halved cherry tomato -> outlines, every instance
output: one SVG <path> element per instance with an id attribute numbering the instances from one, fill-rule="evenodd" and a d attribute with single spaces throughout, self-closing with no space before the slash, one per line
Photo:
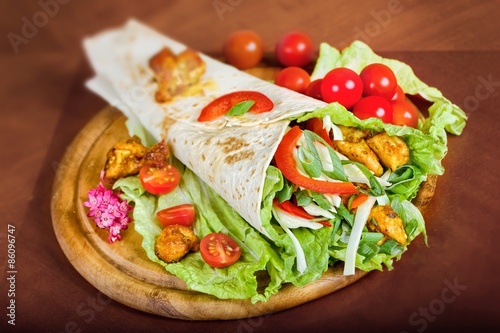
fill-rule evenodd
<path id="1" fill-rule="evenodd" d="M 398 101 L 392 103 L 393 111 L 393 119 L 392 123 L 396 125 L 404 125 L 416 128 L 418 124 L 419 112 L 416 106 L 407 99 L 406 100 Z"/>
<path id="2" fill-rule="evenodd" d="M 397 80 L 392 70 L 387 66 L 383 64 L 379 63 L 374 63 L 364 67 L 360 74 L 361 79 L 363 83 L 363 96 L 380 96 L 388 100 L 391 100 L 395 93 L 397 85 Z"/>
<path id="3" fill-rule="evenodd" d="M 327 143 L 332 147 L 333 147 L 333 143 L 329 135 L 325 129 L 323 127 L 323 122 L 318 118 L 312 118 L 306 121 L 306 129 L 311 131 L 315 133 L 323 139 Z"/>
<path id="4" fill-rule="evenodd" d="M 323 79 L 316 79 L 310 83 L 306 90 L 306 95 L 315 98 L 319 100 L 324 100 L 322 99 L 321 90 L 321 84 Z"/>
<path id="5" fill-rule="evenodd" d="M 318 180 L 302 175 L 298 170 L 293 154 L 293 152 L 302 134 L 302 130 L 297 126 L 295 126 L 285 134 L 276 151 L 275 156 L 276 165 L 281 171 L 284 176 L 294 184 L 319 193 L 336 194 L 353 194 L 358 192 L 357 188 L 350 182 L 334 182 Z"/>
<path id="6" fill-rule="evenodd" d="M 223 47 L 223 53 L 224 57 L 228 63 L 240 69 L 247 69 L 253 67 L 259 63 L 263 56 L 263 43 L 261 37 L 256 32 L 249 30 L 242 30 L 232 33 L 226 40 Z"/>
<path id="7" fill-rule="evenodd" d="M 202 238 L 200 245 L 200 253 L 205 262 L 209 265 L 216 268 L 221 268 L 229 266 L 236 262 L 241 257 L 241 250 L 237 243 L 229 236 L 221 233 L 211 233 Z"/>
<path id="8" fill-rule="evenodd" d="M 177 224 L 182 225 L 189 227 L 194 223 L 195 219 L 195 210 L 193 205 L 189 204 L 183 204 L 163 209 L 157 212 L 156 216 L 159 222 L 165 227 L 169 225 Z"/>
<path id="9" fill-rule="evenodd" d="M 140 181 L 145 190 L 150 193 L 155 195 L 159 195 L 168 193 L 175 189 L 175 187 L 179 184 L 181 176 L 180 172 L 176 168 L 170 164 L 165 164 L 160 166 L 152 165 L 146 165 L 141 168 L 139 174 Z"/>
<path id="10" fill-rule="evenodd" d="M 378 96 L 367 96 L 358 101 L 355 105 L 353 109 L 353 114 L 360 119 L 365 119 L 374 117 L 379 118 L 385 123 L 391 123 L 393 119 L 393 108 L 390 102 L 386 99 L 382 97 Z"/>
<path id="11" fill-rule="evenodd" d="M 310 220 L 315 218 L 315 217 L 306 212 L 303 208 L 295 205 L 291 202 L 288 200 L 284 201 L 280 203 L 277 199 L 274 199 L 273 204 L 284 211 L 298 217 Z"/>
<path id="12" fill-rule="evenodd" d="M 279 86 L 284 87 L 297 92 L 304 94 L 306 93 L 306 90 L 310 83 L 310 76 L 303 68 L 297 67 L 291 66 L 293 67 L 287 67 L 283 69 L 278 72 L 275 78 L 275 84 Z"/>
<path id="13" fill-rule="evenodd" d="M 278 61 L 284 66 L 292 66 L 303 67 L 311 62 L 313 55 L 313 43 L 309 35 L 302 32 L 293 32 L 283 35 L 276 45 L 275 52 Z"/>
<path id="14" fill-rule="evenodd" d="M 237 91 L 219 97 L 214 100 L 204 107 L 201 112 L 198 121 L 202 122 L 214 120 L 224 115 L 235 105 L 241 102 L 248 101 L 254 101 L 254 103 L 248 112 L 257 113 L 261 113 L 271 111 L 275 105 L 268 97 L 261 93 L 256 91 Z"/>
<path id="15" fill-rule="evenodd" d="M 363 84 L 358 74 L 352 70 L 344 67 L 340 67 L 332 70 L 325 75 L 321 84 L 321 94 L 324 101 L 328 103 L 337 102 L 344 106 L 348 110 L 361 98 L 363 90 Z"/>

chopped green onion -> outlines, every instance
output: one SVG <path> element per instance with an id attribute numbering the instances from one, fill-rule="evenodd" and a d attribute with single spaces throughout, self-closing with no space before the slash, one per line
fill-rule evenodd
<path id="1" fill-rule="evenodd" d="M 333 171 L 327 171 L 323 169 L 323 173 L 330 178 L 339 180 L 344 181 L 348 181 L 347 177 L 343 169 L 340 159 L 337 154 L 330 145 L 323 140 L 320 136 L 315 133 L 308 130 L 304 130 L 304 136 L 311 141 L 312 145 L 314 146 L 314 141 L 321 142 L 328 150 L 331 160 L 333 167 Z M 317 151 L 314 147 L 315 152 L 317 153 Z"/>
<path id="2" fill-rule="evenodd" d="M 369 242 L 365 242 L 361 241 L 359 245 L 357 253 L 366 258 L 362 261 L 365 263 L 371 259 L 376 255 L 379 253 L 379 248 L 376 244 Z"/>
<path id="3" fill-rule="evenodd" d="M 383 234 L 378 232 L 363 232 L 362 241 L 364 242 L 377 243 L 383 238 Z"/>
<path id="4" fill-rule="evenodd" d="M 371 196 L 380 196 L 384 194 L 385 194 L 384 188 L 382 187 L 372 172 L 365 166 L 361 163 L 355 161 L 347 160 L 342 160 L 341 162 L 343 165 L 348 164 L 352 164 L 356 165 L 369 181 L 370 189 L 369 191 L 364 191 L 360 190 L 361 192 L 365 192 L 367 194 Z"/>
<path id="5" fill-rule="evenodd" d="M 401 253 L 404 251 L 404 247 L 399 244 L 399 243 L 392 239 L 390 239 L 385 242 L 379 247 L 379 252 L 393 256 Z"/>
<path id="6" fill-rule="evenodd" d="M 311 152 L 304 148 L 304 146 L 299 146 L 297 150 L 299 160 L 303 168 L 308 175 L 313 178 L 317 178 L 321 175 L 322 171 L 321 161 Z"/>

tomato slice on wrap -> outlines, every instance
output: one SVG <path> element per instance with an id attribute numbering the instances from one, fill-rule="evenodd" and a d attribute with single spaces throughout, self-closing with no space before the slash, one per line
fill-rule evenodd
<path id="1" fill-rule="evenodd" d="M 217 98 L 203 108 L 198 118 L 199 123 L 213 120 L 225 115 L 227 113 L 237 104 L 243 102 L 250 101 L 254 102 L 248 111 L 252 113 L 262 113 L 270 111 L 274 108 L 274 104 L 268 97 L 261 93 L 256 91 L 236 91 Z"/>

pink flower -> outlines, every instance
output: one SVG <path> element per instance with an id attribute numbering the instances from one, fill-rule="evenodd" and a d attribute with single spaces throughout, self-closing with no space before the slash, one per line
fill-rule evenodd
<path id="1" fill-rule="evenodd" d="M 88 200 L 82 204 L 89 209 L 87 216 L 92 217 L 97 226 L 102 229 L 108 229 L 109 233 L 108 240 L 111 243 L 121 239 L 120 231 L 128 229 L 128 225 L 132 220 L 127 214 L 133 209 L 127 202 L 126 200 L 122 200 L 113 190 L 105 188 L 102 179 L 97 187 L 88 191 Z"/>

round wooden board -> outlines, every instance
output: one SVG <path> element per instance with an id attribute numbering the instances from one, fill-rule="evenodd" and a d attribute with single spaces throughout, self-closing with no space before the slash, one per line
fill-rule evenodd
<path id="1" fill-rule="evenodd" d="M 115 109 L 108 107 L 97 114 L 80 132 L 68 148 L 57 173 L 53 188 L 51 208 L 54 230 L 61 247 L 71 263 L 86 280 L 106 295 L 119 302 L 136 309 L 166 317 L 188 320 L 222 320 L 246 318 L 267 314 L 291 308 L 329 294 L 353 283 L 365 275 L 365 272 L 358 271 L 352 276 L 342 276 L 343 265 L 337 265 L 327 270 L 321 278 L 303 287 L 284 285 L 277 295 L 272 296 L 268 302 L 253 304 L 248 300 L 222 300 L 212 296 L 187 289 L 185 283 L 148 259 L 141 245 L 142 238 L 133 228 L 133 222 L 120 241 L 110 245 L 107 240 L 107 232 L 98 228 L 86 215 L 85 207 L 81 204 L 87 199 L 87 191 L 99 184 L 99 174 L 105 162 L 106 153 L 115 142 L 129 137 L 124 124 L 126 118 Z M 434 191 L 435 178 L 431 178 L 423 188 L 416 200 L 418 206 L 421 210 L 427 205 Z"/>

